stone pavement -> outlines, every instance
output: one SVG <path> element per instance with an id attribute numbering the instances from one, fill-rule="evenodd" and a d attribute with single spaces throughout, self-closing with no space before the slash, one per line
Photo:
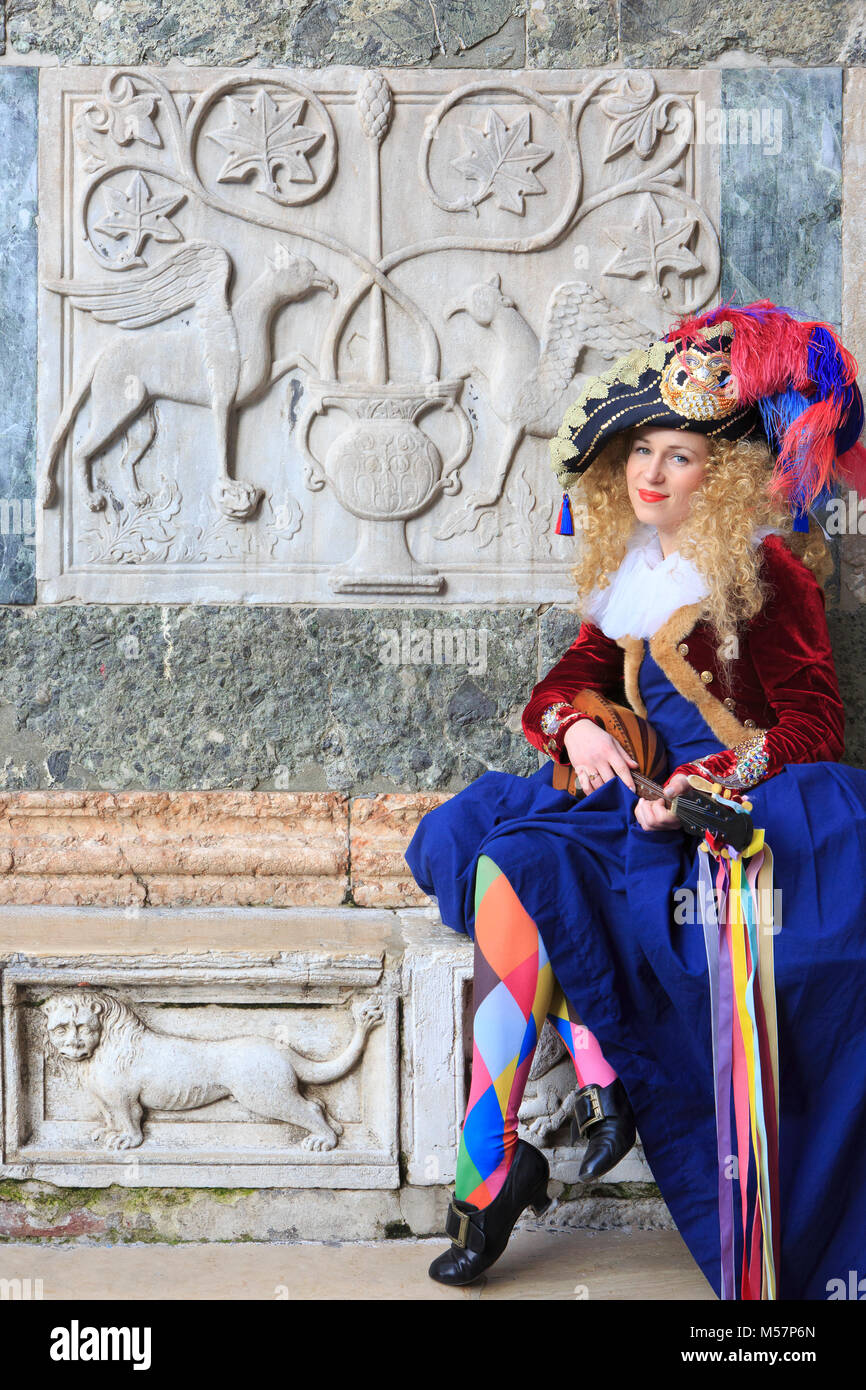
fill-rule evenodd
<path id="1" fill-rule="evenodd" d="M 518 1231 L 489 1275 L 467 1290 L 446 1289 L 429 1279 L 426 1271 L 431 1260 L 446 1246 L 444 1240 L 405 1240 L 339 1244 L 267 1244 L 263 1243 L 99 1246 L 14 1243 L 0 1245 L 0 1280 L 28 1280 L 44 1299 L 313 1300 L 541 1299 L 548 1300 L 713 1300 L 715 1296 L 677 1233 L 661 1231 L 527 1231 Z M 6 1284 L 0 1297 L 10 1296 Z"/>

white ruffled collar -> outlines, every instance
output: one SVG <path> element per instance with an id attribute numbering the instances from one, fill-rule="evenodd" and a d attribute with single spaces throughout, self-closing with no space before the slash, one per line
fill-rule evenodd
<path id="1" fill-rule="evenodd" d="M 678 552 L 664 557 L 656 528 L 648 523 L 636 523 L 625 557 L 606 589 L 593 591 L 584 610 L 584 616 L 597 625 L 611 640 L 623 637 L 650 638 L 677 608 L 694 603 L 708 594 L 708 587 L 693 563 Z M 753 544 L 757 544 L 776 528 L 762 525 L 753 534 Z"/>

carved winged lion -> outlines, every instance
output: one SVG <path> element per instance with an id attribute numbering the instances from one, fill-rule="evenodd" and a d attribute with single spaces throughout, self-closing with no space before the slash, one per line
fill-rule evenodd
<path id="1" fill-rule="evenodd" d="M 252 515 L 261 499 L 261 489 L 231 476 L 235 411 L 259 398 L 280 376 L 300 365 L 315 370 L 302 352 L 274 363 L 271 342 L 272 318 L 281 307 L 320 287 L 335 297 L 338 286 L 306 257 L 279 246 L 254 282 L 230 303 L 228 293 L 234 265 L 226 251 L 216 244 L 191 239 L 158 265 L 99 283 L 46 279 L 47 289 L 69 297 L 72 306 L 122 330 L 94 356 L 65 403 L 48 447 L 47 465 L 40 489 L 41 505 L 49 507 L 56 497 L 56 468 L 66 436 L 84 400 L 90 395 L 90 421 L 86 438 L 74 447 L 74 467 L 82 480 L 89 507 L 97 511 L 106 505 L 105 493 L 91 488 L 91 461 L 122 435 L 160 398 L 207 407 L 214 418 L 219 471 L 212 493 L 222 513 L 239 520 Z M 125 453 L 123 463 L 130 469 L 133 498 L 143 500 L 133 470 L 154 438 L 154 425 Z M 192 309 L 195 315 L 166 330 L 155 326 Z"/>
<path id="2" fill-rule="evenodd" d="M 90 1137 L 108 1149 L 136 1148 L 143 1142 L 143 1119 L 146 1109 L 190 1110 L 230 1097 L 258 1116 L 286 1122 L 308 1130 L 301 1147 L 324 1151 L 335 1147 L 344 1129 L 318 1099 L 301 1095 L 299 1083 L 324 1084 L 347 1074 L 363 1054 L 369 1032 L 383 1020 L 381 1001 L 375 996 L 354 1005 L 355 1032 L 345 1049 L 333 1059 L 318 1061 L 261 1036 L 244 1036 L 215 1040 L 163 1034 L 148 1027 L 125 1001 L 106 991 L 78 989 L 53 995 L 42 1004 L 49 1043 L 60 1056 L 75 1064 L 77 1078 L 98 1105 L 104 1123 Z"/>

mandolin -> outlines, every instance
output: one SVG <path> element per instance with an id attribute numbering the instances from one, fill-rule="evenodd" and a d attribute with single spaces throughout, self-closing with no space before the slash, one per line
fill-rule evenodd
<path id="1" fill-rule="evenodd" d="M 754 829 L 750 814 L 730 800 L 721 801 L 698 788 L 693 788 L 689 794 L 681 793 L 672 797 L 657 783 L 630 769 L 638 795 L 650 799 L 662 799 L 678 818 L 687 833 L 701 836 L 708 831 L 717 842 L 725 844 L 741 854 L 753 840 Z"/>
<path id="2" fill-rule="evenodd" d="M 687 833 L 701 836 L 707 832 L 740 854 L 751 842 L 755 831 L 749 813 L 730 800 L 721 800 L 694 785 L 690 793 L 671 796 L 655 778 L 664 775 L 667 764 L 667 756 L 658 734 L 648 721 L 626 707 L 616 704 L 597 692 L 584 689 L 572 701 L 575 708 L 587 714 L 610 734 L 638 764 L 638 770 L 630 769 L 637 794 L 645 799 L 662 799 L 678 818 Z M 576 796 L 582 795 L 574 768 L 569 764 L 553 763 L 552 786 Z"/>

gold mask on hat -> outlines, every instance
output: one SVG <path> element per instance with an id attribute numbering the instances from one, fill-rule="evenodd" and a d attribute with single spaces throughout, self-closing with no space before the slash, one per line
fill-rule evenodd
<path id="1" fill-rule="evenodd" d="M 659 389 L 662 399 L 676 412 L 691 420 L 721 419 L 731 414 L 738 405 L 736 386 L 731 374 L 731 362 L 729 353 L 718 351 L 708 353 L 690 346 L 683 354 L 675 354 L 661 373 Z"/>

